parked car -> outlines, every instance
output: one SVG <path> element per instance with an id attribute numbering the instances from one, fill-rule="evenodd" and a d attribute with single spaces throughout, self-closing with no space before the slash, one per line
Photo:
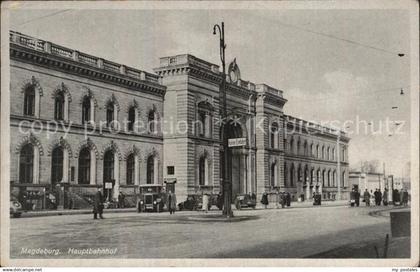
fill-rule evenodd
<path id="1" fill-rule="evenodd" d="M 250 195 L 248 194 L 238 194 L 235 199 L 235 208 L 239 210 L 243 208 L 251 208 L 255 209 L 256 205 L 256 198 L 255 194 Z"/>
<path id="2" fill-rule="evenodd" d="M 159 184 L 145 184 L 139 186 L 139 192 L 140 190 L 139 199 L 137 205 L 137 212 L 161 212 L 164 210 L 166 195 L 163 191 L 163 186 Z"/>
<path id="3" fill-rule="evenodd" d="M 14 198 L 13 197 L 10 201 L 10 215 L 14 217 L 15 218 L 17 218 L 21 216 L 23 209 L 21 203 Z"/>
<path id="4" fill-rule="evenodd" d="M 201 194 L 197 194 L 193 195 L 189 195 L 185 201 L 178 204 L 179 210 L 191 210 L 189 211 L 196 210 L 201 210 L 202 206 L 203 198 Z M 223 199 L 221 199 L 221 195 L 211 194 L 209 196 L 209 200 L 208 209 L 210 210 L 213 205 L 217 206 L 217 208 L 221 210 L 223 206 Z"/>

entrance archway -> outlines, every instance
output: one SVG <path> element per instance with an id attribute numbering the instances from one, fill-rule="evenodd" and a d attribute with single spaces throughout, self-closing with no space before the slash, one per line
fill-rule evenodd
<path id="1" fill-rule="evenodd" d="M 228 148 L 228 173 L 225 173 L 224 164 L 224 155 L 222 150 L 221 155 L 221 172 L 224 181 L 225 177 L 231 180 L 231 193 L 232 199 L 235 199 L 236 195 L 251 192 L 251 188 L 248 188 L 247 177 L 247 154 L 241 146 L 236 148 Z M 227 139 L 238 138 L 244 137 L 243 130 L 241 126 L 238 122 L 229 121 L 225 126 L 223 131 Z"/>

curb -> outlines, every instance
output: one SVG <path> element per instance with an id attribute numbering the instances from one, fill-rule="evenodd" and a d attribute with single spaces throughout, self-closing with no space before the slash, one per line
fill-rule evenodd
<path id="1" fill-rule="evenodd" d="M 61 216 L 70 215 L 89 214 L 93 214 L 92 210 L 82 209 L 84 210 L 67 210 L 59 211 L 29 212 L 23 212 L 21 216 L 21 218 L 37 217 L 52 216 Z M 121 213 L 130 212 L 134 212 L 137 210 L 134 208 L 129 208 L 125 209 L 108 209 L 110 210 L 104 209 L 104 213 L 108 212 L 109 213 Z"/>

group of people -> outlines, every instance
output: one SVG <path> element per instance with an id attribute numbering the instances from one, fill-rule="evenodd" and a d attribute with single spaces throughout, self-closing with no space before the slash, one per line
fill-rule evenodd
<path id="1" fill-rule="evenodd" d="M 379 206 L 382 204 L 385 206 L 387 206 L 389 202 L 388 195 L 389 197 L 389 193 L 388 189 L 385 189 L 382 193 L 380 189 L 376 188 L 374 192 L 371 190 L 370 194 L 366 188 L 363 197 L 363 203 L 364 201 L 366 206 Z M 408 205 L 408 194 L 407 190 L 402 189 L 400 193 L 396 188 L 392 194 L 392 200 L 394 205 L 398 205 L 400 204 L 406 206 Z"/>
<path id="2" fill-rule="evenodd" d="M 281 206 L 283 209 L 285 206 L 289 207 L 291 202 L 291 196 L 289 192 L 280 192 L 278 191 L 275 193 L 276 197 L 276 207 L 278 208 Z M 262 194 L 261 203 L 265 209 L 267 208 L 269 204 L 268 194 L 269 193 L 265 192 Z"/>

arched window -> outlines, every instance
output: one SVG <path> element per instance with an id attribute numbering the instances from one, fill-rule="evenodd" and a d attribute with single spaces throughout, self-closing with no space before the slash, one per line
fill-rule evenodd
<path id="1" fill-rule="evenodd" d="M 342 161 L 344 162 L 346 157 L 345 153 L 346 151 L 345 147 L 343 147 L 342 150 Z"/>
<path id="2" fill-rule="evenodd" d="M 106 123 L 109 128 L 114 120 L 114 103 L 110 102 L 107 104 L 106 111 Z"/>
<path id="3" fill-rule="evenodd" d="M 330 160 L 330 147 L 328 147 L 327 150 L 327 154 L 326 159 L 329 160 Z"/>
<path id="4" fill-rule="evenodd" d="M 270 185 L 272 189 L 275 186 L 276 182 L 275 183 L 276 175 L 276 163 L 272 163 L 271 165 L 270 174 L 271 172 L 270 177 L 271 177 L 270 180 Z"/>
<path id="5" fill-rule="evenodd" d="M 321 158 L 324 159 L 325 157 L 325 150 L 324 146 L 322 146 L 321 151 Z"/>
<path id="6" fill-rule="evenodd" d="M 336 175 L 336 171 L 334 171 L 332 176 L 333 184 L 335 184 L 336 187 L 337 185 L 336 179 L 337 181 Z"/>
<path id="7" fill-rule="evenodd" d="M 23 146 L 20 152 L 19 163 L 19 182 L 22 183 L 33 183 L 34 152 L 34 148 L 32 144 L 25 144 L 27 145 Z"/>
<path id="8" fill-rule="evenodd" d="M 345 182 L 345 171 L 342 172 L 341 184 L 341 188 L 344 188 Z"/>
<path id="9" fill-rule="evenodd" d="M 316 145 L 316 158 L 320 158 L 319 149 L 319 145 Z"/>
<path id="10" fill-rule="evenodd" d="M 199 121 L 199 136 L 204 137 L 206 134 L 206 113 L 201 111 L 198 113 Z"/>
<path id="11" fill-rule="evenodd" d="M 135 158 L 134 154 L 130 154 L 127 158 L 126 163 L 127 163 L 126 180 L 127 185 L 134 185 L 135 167 Z"/>
<path id="12" fill-rule="evenodd" d="M 151 110 L 148 115 L 148 123 L 149 133 L 155 133 L 156 131 L 155 113 L 155 111 L 153 110 Z"/>
<path id="13" fill-rule="evenodd" d="M 147 160 L 147 184 L 153 184 L 154 182 L 154 177 L 155 173 L 154 172 L 154 156 L 149 156 Z"/>
<path id="14" fill-rule="evenodd" d="M 332 184 L 330 179 L 331 173 L 330 169 L 327 174 L 327 181 L 328 187 L 333 187 L 334 184 Z"/>
<path id="15" fill-rule="evenodd" d="M 327 185 L 326 183 L 325 174 L 325 170 L 323 170 L 322 173 L 322 181 L 323 187 Z"/>
<path id="16" fill-rule="evenodd" d="M 205 185 L 205 179 L 206 181 L 205 175 L 207 174 L 205 170 L 206 167 L 205 166 L 206 162 L 205 157 L 201 157 L 199 161 L 199 185 Z"/>
<path id="17" fill-rule="evenodd" d="M 298 170 L 297 174 L 298 182 L 301 182 L 302 180 L 302 171 L 300 165 L 298 169 L 297 172 Z"/>
<path id="18" fill-rule="evenodd" d="M 300 152 L 300 150 L 301 146 L 300 148 L 301 142 L 299 139 L 297 142 L 297 151 L 296 151 L 298 156 L 299 155 L 300 155 L 301 150 Z"/>
<path id="19" fill-rule="evenodd" d="M 78 176 L 78 180 L 79 184 L 89 184 L 90 182 L 90 166 L 91 168 L 90 162 L 91 160 L 90 155 L 90 151 L 88 147 L 86 147 L 80 151 L 78 162 L 79 164 Z"/>
<path id="20" fill-rule="evenodd" d="M 335 148 L 332 148 L 332 160 L 335 160 Z"/>
<path id="21" fill-rule="evenodd" d="M 197 104 L 198 129 L 197 134 L 201 137 L 211 137 L 212 133 L 212 114 L 214 110 L 213 106 L 208 102 L 206 101 L 202 101 Z"/>
<path id="22" fill-rule="evenodd" d="M 294 152 L 294 141 L 293 137 L 290 141 L 290 153 L 293 154 Z"/>
<path id="23" fill-rule="evenodd" d="M 275 122 L 271 124 L 270 135 L 270 140 L 271 148 L 277 148 L 278 128 L 279 130 L 278 124 Z"/>
<path id="24" fill-rule="evenodd" d="M 283 168 L 284 178 L 285 185 L 287 188 L 287 183 L 288 175 L 287 166 L 285 162 L 284 164 L 284 170 Z"/>
<path id="25" fill-rule="evenodd" d="M 128 131 L 134 131 L 134 125 L 136 120 L 136 116 L 135 116 L 136 111 L 135 107 L 130 107 L 130 108 L 128 112 Z"/>
<path id="26" fill-rule="evenodd" d="M 303 148 L 304 152 L 304 155 L 307 156 L 308 154 L 308 149 L 307 151 L 308 145 L 307 147 L 307 143 L 305 140 Z"/>
<path id="27" fill-rule="evenodd" d="M 52 152 L 51 171 L 51 182 L 53 185 L 62 181 L 63 175 L 63 148 L 61 147 L 56 147 Z"/>
<path id="28" fill-rule="evenodd" d="M 114 179 L 114 152 L 111 150 L 109 150 L 105 152 L 104 156 L 104 160 L 103 178 L 104 182 L 108 182 Z"/>
<path id="29" fill-rule="evenodd" d="M 30 116 L 34 116 L 35 114 L 35 90 L 34 86 L 30 85 L 32 86 L 27 87 L 24 92 L 24 115 Z"/>
<path id="30" fill-rule="evenodd" d="M 317 173 L 317 183 L 321 183 L 321 172 L 318 168 Z M 325 186 L 324 182 L 323 184 L 322 182 L 322 186 Z"/>
<path id="31" fill-rule="evenodd" d="M 295 171 L 293 163 L 290 170 L 290 187 L 293 187 L 294 185 L 294 183 Z"/>
<path id="32" fill-rule="evenodd" d="M 311 171 L 311 175 L 310 180 L 311 178 L 310 182 L 312 183 L 315 182 L 315 171 L 313 168 Z"/>
<path id="33" fill-rule="evenodd" d="M 90 98 L 87 96 L 85 96 L 82 103 L 82 123 L 85 124 L 91 121 L 91 105 Z"/>
<path id="34" fill-rule="evenodd" d="M 54 119 L 57 120 L 64 120 L 64 108 L 65 100 L 63 92 L 59 92 L 55 97 L 55 102 L 54 115 Z"/>
<path id="35" fill-rule="evenodd" d="M 314 156 L 313 144 L 310 144 L 310 156 Z"/>

